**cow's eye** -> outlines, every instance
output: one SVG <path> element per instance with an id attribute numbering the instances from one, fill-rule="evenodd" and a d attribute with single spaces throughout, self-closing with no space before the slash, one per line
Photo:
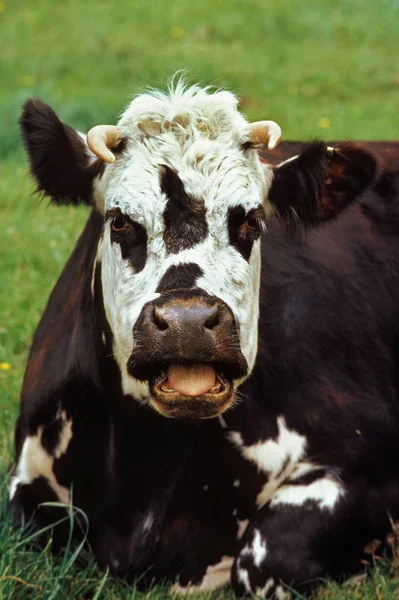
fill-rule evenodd
<path id="1" fill-rule="evenodd" d="M 263 209 L 258 209 L 253 211 L 252 211 L 243 217 L 243 221 L 239 227 L 239 235 L 242 237 L 249 237 L 256 240 L 260 233 L 264 230 L 265 224 L 265 217 Z"/>
<path id="2" fill-rule="evenodd" d="M 262 216 L 254 213 L 254 214 L 249 215 L 247 219 L 245 224 L 248 229 L 253 230 L 253 232 L 260 232 L 262 229 L 264 225 L 264 221 Z"/>
<path id="3" fill-rule="evenodd" d="M 118 233 L 125 231 L 131 227 L 131 223 L 127 218 L 122 215 L 117 215 L 112 218 L 111 225 L 111 227 L 114 232 L 120 232 Z"/>
<path id="4" fill-rule="evenodd" d="M 147 237 L 145 229 L 140 224 L 133 222 L 130 219 L 117 216 L 111 221 L 111 239 L 119 244 L 132 247 L 135 246 L 145 245 L 147 241 Z"/>
<path id="5" fill-rule="evenodd" d="M 247 217 L 247 226 L 254 231 L 263 231 L 265 227 L 265 211 L 261 208 L 250 213 Z"/>
<path id="6" fill-rule="evenodd" d="M 110 231 L 111 241 L 120 244 L 125 249 L 138 246 L 145 246 L 147 242 L 147 236 L 145 228 L 140 224 L 132 220 L 129 216 L 125 215 L 118 209 L 112 209 L 106 213 L 105 217 L 106 221 L 110 223 Z"/>
<path id="7" fill-rule="evenodd" d="M 262 206 L 247 213 L 243 206 L 237 206 L 229 209 L 228 222 L 228 227 L 230 243 L 239 251 L 246 260 L 249 260 L 253 244 L 260 236 L 261 232 L 265 226 L 265 215 Z"/>

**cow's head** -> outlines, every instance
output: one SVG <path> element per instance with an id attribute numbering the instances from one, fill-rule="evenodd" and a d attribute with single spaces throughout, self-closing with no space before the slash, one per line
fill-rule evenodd
<path id="1" fill-rule="evenodd" d="M 113 336 L 113 351 L 121 370 L 124 392 L 147 401 L 164 416 L 205 418 L 219 414 L 234 403 L 235 389 L 250 373 L 256 358 L 260 275 L 260 238 L 267 217 L 274 211 L 289 224 L 294 219 L 310 225 L 336 214 L 345 203 L 345 181 L 354 179 L 362 187 L 364 165 L 369 154 L 349 147 L 331 155 L 322 143 L 308 148 L 303 155 L 275 170 L 260 161 L 256 147 L 258 143 L 268 141 L 271 147 L 279 141 L 281 131 L 272 121 L 250 125 L 238 111 L 236 98 L 228 92 L 209 93 L 207 89 L 178 87 L 166 94 L 155 92 L 135 97 L 117 126 L 96 127 L 85 137 L 61 123 L 51 109 L 39 101 L 31 100 L 26 103 L 21 121 L 25 141 L 39 189 L 57 201 L 92 203 L 104 216 L 104 227 L 98 247 L 97 260 L 100 264 L 104 307 Z M 338 191 L 334 187 L 339 178 L 341 185 Z M 271 188 L 274 173 L 275 187 Z"/>

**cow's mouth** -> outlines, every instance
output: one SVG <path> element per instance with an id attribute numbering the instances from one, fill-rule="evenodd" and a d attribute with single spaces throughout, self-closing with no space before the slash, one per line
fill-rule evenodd
<path id="1" fill-rule="evenodd" d="M 217 416 L 223 412 L 233 403 L 234 395 L 234 387 L 231 379 L 223 373 L 222 367 L 204 363 L 193 363 L 189 364 L 173 363 L 168 365 L 163 365 L 154 370 L 153 375 L 150 379 L 150 402 L 157 411 L 164 416 L 172 418 L 205 419 Z"/>

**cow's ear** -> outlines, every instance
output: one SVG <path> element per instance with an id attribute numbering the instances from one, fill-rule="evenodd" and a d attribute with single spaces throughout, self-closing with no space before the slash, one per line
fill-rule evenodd
<path id="1" fill-rule="evenodd" d="M 283 220 L 289 231 L 294 231 L 299 227 L 308 228 L 334 218 L 349 204 L 355 201 L 362 192 L 372 183 L 376 176 L 377 164 L 375 159 L 368 151 L 357 145 L 351 143 L 347 143 L 331 148 L 320 142 L 314 142 L 305 146 L 299 155 L 275 167 L 274 176 L 268 198 L 276 214 Z"/>
<path id="2" fill-rule="evenodd" d="M 93 188 L 93 179 L 102 171 L 103 165 L 90 151 L 86 144 L 85 137 L 60 121 L 54 111 L 46 104 L 38 99 L 30 99 L 25 102 L 20 120 L 22 135 L 29 159 L 31 171 L 37 182 L 37 190 L 47 196 L 51 197 L 53 201 L 59 204 L 68 204 L 91 203 Z"/>

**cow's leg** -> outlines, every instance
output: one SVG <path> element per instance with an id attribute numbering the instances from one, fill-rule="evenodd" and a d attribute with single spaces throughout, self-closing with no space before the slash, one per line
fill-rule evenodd
<path id="1" fill-rule="evenodd" d="M 345 491 L 339 480 L 328 474 L 310 482 L 290 481 L 278 489 L 269 503 L 261 508 L 251 521 L 241 541 L 241 545 L 232 570 L 232 581 L 235 592 L 239 595 L 253 593 L 262 597 L 284 598 L 287 594 L 287 586 L 305 592 L 321 582 L 317 579 L 328 574 L 334 577 L 344 574 L 349 574 L 361 568 L 362 549 L 367 540 L 368 529 L 362 517 L 362 512 L 353 500 L 352 495 Z"/>

